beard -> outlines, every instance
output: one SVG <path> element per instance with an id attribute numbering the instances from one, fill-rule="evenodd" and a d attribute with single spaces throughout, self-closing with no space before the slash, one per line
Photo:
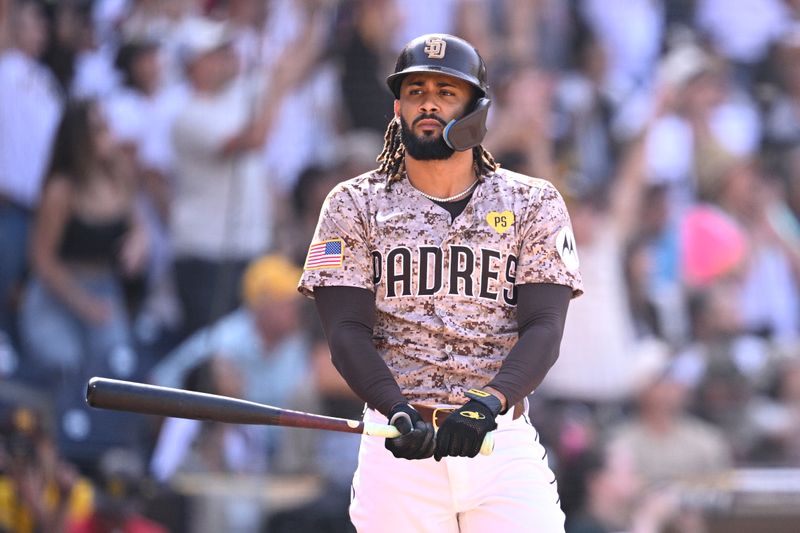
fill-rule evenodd
<path id="1" fill-rule="evenodd" d="M 433 136 L 416 136 L 411 129 L 405 119 L 401 117 L 401 141 L 405 147 L 406 153 L 415 159 L 423 161 L 430 160 L 445 160 L 451 157 L 455 151 L 447 145 L 443 138 L 443 134 L 437 137 Z M 437 117 L 429 115 L 417 117 L 416 121 L 428 118 L 432 118 L 441 122 L 444 127 L 447 124 Z"/>

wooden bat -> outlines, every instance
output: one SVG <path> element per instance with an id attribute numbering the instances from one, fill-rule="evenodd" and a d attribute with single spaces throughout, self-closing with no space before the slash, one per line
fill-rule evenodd
<path id="1" fill-rule="evenodd" d="M 230 397 L 114 379 L 94 377 L 87 383 L 86 402 L 93 407 L 180 418 L 240 424 L 269 425 L 317 429 L 362 434 L 387 438 L 394 438 L 401 435 L 393 425 L 367 422 L 326 416 L 290 410 Z M 487 456 L 494 448 L 493 437 L 490 432 L 485 438 L 479 453 Z"/>

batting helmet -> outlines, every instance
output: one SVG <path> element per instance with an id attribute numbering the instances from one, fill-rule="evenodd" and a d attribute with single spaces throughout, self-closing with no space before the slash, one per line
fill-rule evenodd
<path id="1" fill-rule="evenodd" d="M 486 96 L 488 90 L 486 68 L 485 64 L 478 52 L 471 44 L 460 38 L 447 34 L 428 34 L 416 38 L 409 42 L 401 52 L 396 62 L 394 73 L 387 77 L 387 84 L 397 99 L 399 97 L 401 84 L 404 77 L 410 73 L 419 72 L 431 72 L 445 74 L 459 78 L 469 83 L 479 91 L 481 97 Z"/>
<path id="2" fill-rule="evenodd" d="M 479 92 L 472 108 L 460 119 L 451 121 L 444 130 L 443 137 L 446 144 L 456 151 L 464 151 L 481 144 L 486 132 L 486 123 L 490 101 L 486 96 L 488 91 L 486 65 L 476 49 L 466 41 L 448 34 L 427 34 L 414 39 L 405 46 L 397 60 L 394 73 L 387 77 L 387 84 L 395 96 L 399 100 L 402 81 L 409 74 L 419 72 L 428 72 L 449 75 L 465 81 L 474 87 Z"/>

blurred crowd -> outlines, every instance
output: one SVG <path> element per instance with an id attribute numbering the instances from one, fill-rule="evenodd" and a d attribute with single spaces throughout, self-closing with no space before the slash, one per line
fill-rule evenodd
<path id="1" fill-rule="evenodd" d="M 0 501 L 0 532 L 350 531 L 346 510 L 359 440 L 353 435 L 219 424 L 92 410 L 82 400 L 87 379 L 97 375 L 222 394 L 334 416 L 358 418 L 362 407 L 335 371 L 312 306 L 294 290 L 322 202 L 335 183 L 373 169 L 393 107 L 385 80 L 403 43 L 425 32 L 453 33 L 474 43 L 488 64 L 492 105 L 485 145 L 504 168 L 551 180 L 564 195 L 572 217 L 586 293 L 570 305 L 560 358 L 531 401 L 531 414 L 558 478 L 569 533 L 707 531 L 702 507 L 689 505 L 681 489 L 739 466 L 800 468 L 800 0 L 0 0 Z M 280 506 L 258 494 L 236 492 L 248 478 L 275 479 L 298 475 L 313 477 L 315 490 Z"/>

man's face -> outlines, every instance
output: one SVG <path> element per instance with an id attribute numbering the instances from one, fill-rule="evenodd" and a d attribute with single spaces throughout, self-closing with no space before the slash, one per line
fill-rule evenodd
<path id="1" fill-rule="evenodd" d="M 263 295 L 250 305 L 250 310 L 254 317 L 256 326 L 263 339 L 268 342 L 275 342 L 287 336 L 296 331 L 299 325 L 299 298 L 294 295 L 286 297 Z"/>
<path id="2" fill-rule="evenodd" d="M 444 127 L 453 119 L 461 117 L 474 96 L 472 86 L 463 80 L 450 76 L 432 73 L 414 73 L 405 77 L 401 86 L 399 100 L 395 101 L 394 107 L 395 115 L 400 118 L 402 129 L 402 141 L 406 148 L 406 153 L 415 159 L 422 160 L 439 160 L 448 158 L 455 152 L 443 140 Z"/>
<path id="3" fill-rule="evenodd" d="M 47 28 L 43 13 L 37 5 L 32 3 L 25 3 L 20 7 L 15 21 L 16 25 L 15 29 L 16 33 L 16 44 L 18 48 L 31 57 L 36 58 L 40 57 L 44 50 L 47 44 Z"/>

